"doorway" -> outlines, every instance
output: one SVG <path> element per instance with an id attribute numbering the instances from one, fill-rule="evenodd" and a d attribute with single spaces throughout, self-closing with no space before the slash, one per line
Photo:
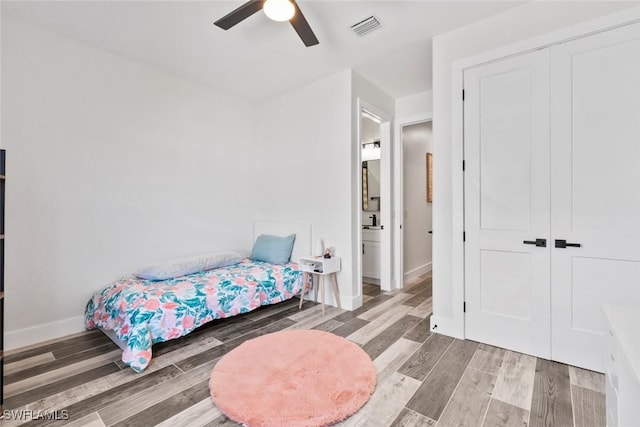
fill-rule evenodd
<path id="1" fill-rule="evenodd" d="M 391 290 L 392 265 L 391 240 L 392 219 L 391 212 L 391 116 L 362 100 L 358 100 L 359 104 L 357 161 L 358 169 L 358 206 L 357 215 L 358 233 L 357 260 L 360 294 L 364 300 L 372 294 Z"/>
<path id="2" fill-rule="evenodd" d="M 432 195 L 430 190 L 432 170 L 428 166 L 429 158 L 432 158 L 432 118 L 426 115 L 399 120 L 396 127 L 396 141 L 394 153 L 394 209 L 395 213 L 394 224 L 395 235 L 394 240 L 394 288 L 402 288 L 406 284 L 430 272 L 432 268 Z"/>
<path id="3" fill-rule="evenodd" d="M 380 211 L 381 169 L 380 165 L 381 161 L 380 121 L 363 110 L 361 119 L 362 171 L 362 271 L 363 295 L 371 295 L 376 292 L 375 287 L 379 290 L 381 274 L 381 219 Z"/>
<path id="4" fill-rule="evenodd" d="M 404 126 L 402 130 L 403 156 L 403 255 L 403 278 L 405 283 L 410 281 L 431 271 L 432 259 L 432 200 L 429 194 L 428 184 L 429 176 L 429 156 L 432 152 L 432 121 L 418 123 Z"/>

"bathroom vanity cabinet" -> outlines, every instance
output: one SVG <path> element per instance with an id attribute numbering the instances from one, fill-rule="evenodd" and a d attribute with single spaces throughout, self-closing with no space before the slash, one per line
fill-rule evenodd
<path id="1" fill-rule="evenodd" d="M 380 264 L 381 262 L 380 229 L 377 228 L 362 229 L 362 275 L 366 278 L 379 280 L 381 276 Z"/>

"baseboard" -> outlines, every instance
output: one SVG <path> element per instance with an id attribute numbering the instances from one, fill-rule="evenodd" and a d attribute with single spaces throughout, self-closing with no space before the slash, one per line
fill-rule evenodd
<path id="1" fill-rule="evenodd" d="M 404 281 L 405 283 L 413 280 L 420 276 L 421 276 L 432 270 L 432 262 L 429 262 L 416 268 L 405 273 L 404 274 Z"/>
<path id="2" fill-rule="evenodd" d="M 347 310 L 351 311 L 356 309 L 360 307 L 362 299 L 361 295 L 357 295 L 353 297 L 348 297 L 344 295 L 340 295 L 341 308 Z M 325 305 L 330 306 L 337 307 L 337 302 L 334 297 L 333 293 L 329 291 L 325 293 Z M 320 303 L 322 298 L 318 294 L 318 303 Z M 315 299 L 311 296 L 305 299 L 311 300 Z"/>
<path id="3" fill-rule="evenodd" d="M 11 350 L 47 341 L 84 331 L 84 316 L 77 316 L 71 318 L 21 329 L 14 331 L 6 331 L 4 337 L 4 346 L 5 350 Z"/>
<path id="4" fill-rule="evenodd" d="M 362 296 L 361 294 L 357 294 L 357 295 L 347 298 L 343 295 L 340 296 L 342 309 L 352 311 L 362 306 Z"/>
<path id="5" fill-rule="evenodd" d="M 451 321 L 447 319 L 432 315 L 430 319 L 430 330 L 432 333 L 436 333 L 449 336 L 460 339 L 464 339 L 464 334 L 453 325 Z"/>

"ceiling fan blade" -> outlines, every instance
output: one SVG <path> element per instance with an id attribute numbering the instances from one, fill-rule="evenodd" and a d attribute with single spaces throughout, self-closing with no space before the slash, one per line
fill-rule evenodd
<path id="1" fill-rule="evenodd" d="M 319 44 L 318 40 L 296 2 L 294 0 L 293 2 L 295 9 L 295 15 L 291 18 L 290 22 L 297 33 L 307 47 L 313 46 Z"/>
<path id="2" fill-rule="evenodd" d="M 217 21 L 214 24 L 222 29 L 227 30 L 234 26 L 240 22 L 251 16 L 262 9 L 264 4 L 265 0 L 251 0 L 244 4 Z"/>

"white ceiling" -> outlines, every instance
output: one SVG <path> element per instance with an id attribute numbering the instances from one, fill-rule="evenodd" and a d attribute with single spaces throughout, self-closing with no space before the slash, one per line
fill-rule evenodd
<path id="1" fill-rule="evenodd" d="M 80 41 L 214 87 L 252 101 L 259 101 L 345 69 L 352 68 L 394 97 L 400 97 L 431 89 L 431 40 L 433 36 L 495 14 L 523 3 L 508 1 L 341 1 L 298 0 L 299 5 L 320 41 L 318 46 L 306 48 L 289 23 L 272 22 L 261 11 L 227 31 L 214 26 L 213 22 L 244 2 L 242 1 L 90 1 L 2 2 L 2 14 L 69 36 Z M 349 26 L 373 14 L 381 21 L 382 27 L 361 38 L 351 31 Z"/>

